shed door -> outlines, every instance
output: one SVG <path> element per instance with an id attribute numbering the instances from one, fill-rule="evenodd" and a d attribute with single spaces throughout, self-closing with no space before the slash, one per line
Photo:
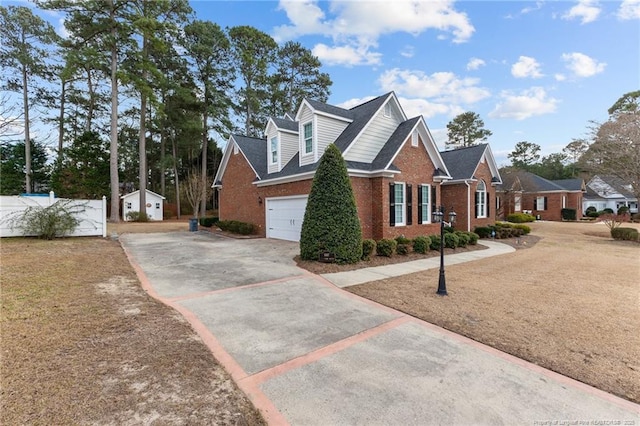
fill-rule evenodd
<path id="1" fill-rule="evenodd" d="M 306 196 L 297 196 L 295 197 L 271 198 L 266 198 L 266 210 L 267 238 L 272 238 L 293 241 L 299 241 L 303 221 L 308 197 Z"/>

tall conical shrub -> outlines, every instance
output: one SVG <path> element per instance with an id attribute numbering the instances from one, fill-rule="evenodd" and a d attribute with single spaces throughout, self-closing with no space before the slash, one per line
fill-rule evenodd
<path id="1" fill-rule="evenodd" d="M 334 254 L 337 262 L 344 263 L 354 263 L 360 261 L 362 254 L 362 234 L 355 201 L 345 162 L 339 149 L 332 143 L 327 148 L 321 159 L 313 181 L 307 204 L 304 220 L 301 232 L 300 244 L 301 258 L 307 260 L 318 260 L 319 253 L 326 251 Z"/>

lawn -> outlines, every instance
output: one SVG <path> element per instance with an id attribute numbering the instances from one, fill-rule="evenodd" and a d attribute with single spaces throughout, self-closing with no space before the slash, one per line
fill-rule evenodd
<path id="1" fill-rule="evenodd" d="M 32 239 L 3 239 L 1 243 L 2 263 L 2 286 L 0 319 L 2 348 L 0 424 L 10 425 L 23 424 L 217 424 L 223 425 L 264 424 L 262 418 L 182 317 L 170 308 L 154 300 L 143 291 L 119 243 L 110 239 L 88 238 L 73 238 L 48 241 Z M 187 230 L 187 223 L 173 224 L 176 229 Z"/>
<path id="2" fill-rule="evenodd" d="M 489 259 L 446 267 L 448 296 L 437 296 L 438 270 L 432 270 L 346 288 L 347 290 L 483 343 L 632 401 L 640 403 L 640 244 L 611 240 L 604 224 L 541 222 L 532 225 L 534 235 L 541 239 L 531 247 Z"/>

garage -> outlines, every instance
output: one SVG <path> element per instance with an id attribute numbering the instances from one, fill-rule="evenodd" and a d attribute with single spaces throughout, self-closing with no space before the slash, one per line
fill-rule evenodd
<path id="1" fill-rule="evenodd" d="M 265 237 L 299 242 L 308 196 L 304 196 L 280 197 L 266 198 L 266 222 L 267 228 Z"/>

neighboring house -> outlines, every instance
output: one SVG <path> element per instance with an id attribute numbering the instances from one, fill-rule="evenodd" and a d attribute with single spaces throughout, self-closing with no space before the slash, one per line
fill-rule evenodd
<path id="1" fill-rule="evenodd" d="M 509 214 L 516 212 L 527 212 L 542 220 L 558 221 L 562 220 L 561 210 L 564 208 L 576 210 L 576 219 L 580 219 L 582 215 L 582 201 L 585 185 L 582 179 L 549 180 L 529 172 L 518 170 L 513 170 L 502 173 L 502 183 L 498 190 L 497 206 L 499 211 L 498 216 L 503 219 Z"/>
<path id="2" fill-rule="evenodd" d="M 619 178 L 614 176 L 601 176 L 595 175 L 586 185 L 586 193 L 583 200 L 583 204 L 582 208 L 583 212 L 591 206 L 595 207 L 598 212 L 610 207 L 615 213 L 620 207 L 625 206 L 629 208 L 630 213 L 638 213 L 638 198 L 633 194 L 631 185 Z"/>
<path id="3" fill-rule="evenodd" d="M 163 206 L 165 198 L 161 195 L 155 193 L 149 190 L 146 190 L 146 205 L 145 210 L 150 220 L 163 220 Z M 129 221 L 128 212 L 138 212 L 141 210 L 139 204 L 139 190 L 121 196 L 122 202 L 123 204 L 122 209 L 123 221 Z"/>
<path id="4" fill-rule="evenodd" d="M 456 229 L 471 231 L 477 226 L 486 226 L 495 222 L 496 186 L 502 183 L 499 171 L 491 150 L 488 144 L 481 144 L 473 146 L 446 151 L 440 153 L 452 178 L 451 180 L 444 181 L 442 185 L 442 198 L 447 209 L 453 208 L 457 214 L 457 222 Z"/>
<path id="5" fill-rule="evenodd" d="M 313 177 L 326 147 L 334 142 L 345 159 L 352 185 L 364 238 L 383 239 L 403 235 L 411 237 L 439 232 L 439 225 L 431 223 L 433 207 L 441 204 L 441 183 L 451 178 L 423 117 L 407 118 L 395 94 L 391 92 L 349 109 L 345 109 L 311 100 L 304 99 L 295 116 L 287 115 L 283 118 L 270 118 L 266 125 L 264 139 L 234 135 L 230 137 L 213 185 L 219 192 L 219 215 L 221 220 L 237 220 L 256 224 L 260 234 L 267 237 L 298 241 Z"/>

